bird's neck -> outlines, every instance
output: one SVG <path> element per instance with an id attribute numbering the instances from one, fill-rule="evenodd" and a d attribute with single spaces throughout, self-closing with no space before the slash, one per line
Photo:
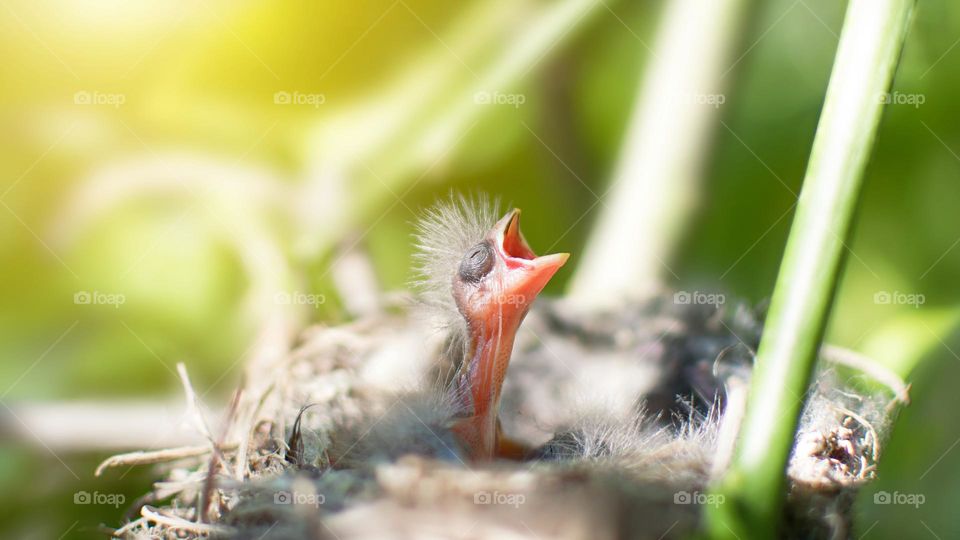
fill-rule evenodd
<path id="1" fill-rule="evenodd" d="M 475 458 L 488 459 L 492 457 L 497 441 L 497 420 L 499 411 L 501 391 L 509 363 L 517 329 L 522 318 L 492 317 L 490 322 L 470 326 L 470 338 L 465 360 L 469 368 L 461 381 L 460 395 L 470 400 L 471 417 L 464 419 L 457 427 L 457 431 L 473 450 Z"/>

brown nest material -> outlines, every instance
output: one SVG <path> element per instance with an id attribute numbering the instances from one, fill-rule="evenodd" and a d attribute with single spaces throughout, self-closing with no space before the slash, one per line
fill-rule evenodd
<path id="1" fill-rule="evenodd" d="M 113 457 L 103 467 L 159 462 L 164 479 L 133 510 L 133 519 L 114 533 L 125 538 L 190 538 L 208 536 L 231 538 L 657 538 L 684 537 L 697 530 L 703 505 L 724 503 L 706 487 L 725 467 L 740 423 L 754 351 L 761 332 L 758 316 L 750 309 L 680 304 L 665 296 L 602 313 L 581 314 L 559 301 L 543 301 L 534 307 L 518 335 L 504 392 L 501 416 L 505 433 L 535 448 L 527 461 L 504 461 L 468 466 L 449 431 L 444 403 L 432 389 L 443 368 L 436 361 L 444 336 L 403 309 L 336 327 L 315 326 L 306 331 L 295 350 L 276 362 L 253 367 L 231 408 L 228 429 L 214 437 L 196 412 L 198 428 L 211 440 L 209 446 Z M 790 536 L 845 537 L 851 534 L 851 502 L 857 489 L 876 475 L 876 465 L 897 403 L 907 399 L 903 383 L 847 351 L 825 347 L 823 365 L 810 392 L 790 464 L 787 516 Z M 189 402 L 195 403 L 184 371 Z"/>

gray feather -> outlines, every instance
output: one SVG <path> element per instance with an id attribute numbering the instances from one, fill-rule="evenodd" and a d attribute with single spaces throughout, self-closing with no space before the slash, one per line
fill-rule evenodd
<path id="1" fill-rule="evenodd" d="M 455 390 L 451 383 L 461 368 L 467 345 L 467 325 L 454 300 L 452 286 L 457 270 L 464 255 L 470 248 L 482 241 L 494 226 L 499 216 L 499 203 L 484 194 L 469 196 L 451 193 L 447 199 L 439 201 L 426 210 L 416 225 L 414 264 L 415 278 L 411 285 L 418 293 L 421 311 L 438 329 L 447 333 L 447 340 L 438 365 L 437 384 L 448 391 Z M 469 410 L 460 412 L 469 415 Z M 462 398 L 456 402 L 466 402 Z"/>
<path id="2" fill-rule="evenodd" d="M 494 226 L 498 218 L 498 202 L 490 200 L 484 193 L 470 197 L 451 193 L 448 199 L 439 201 L 426 211 L 416 225 L 414 264 L 416 277 L 412 284 L 419 293 L 424 306 L 430 309 L 443 326 L 463 323 L 452 295 L 452 284 L 458 267 L 466 251 L 481 241 Z"/>

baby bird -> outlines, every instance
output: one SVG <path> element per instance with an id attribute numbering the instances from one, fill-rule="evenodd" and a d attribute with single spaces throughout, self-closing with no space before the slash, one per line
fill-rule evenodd
<path id="1" fill-rule="evenodd" d="M 417 245 L 419 252 L 416 256 L 420 278 L 418 282 L 426 304 L 435 309 L 439 319 L 450 330 L 446 356 L 453 369 L 444 389 L 456 410 L 452 430 L 473 460 L 482 461 L 498 456 L 519 457 L 519 447 L 502 436 L 498 417 L 502 387 L 510 359 L 516 333 L 535 298 L 569 257 L 567 253 L 537 256 L 526 242 L 520 230 L 520 209 L 514 209 L 495 222 L 496 209 L 484 199 L 473 201 L 460 197 L 432 208 L 418 224 Z"/>

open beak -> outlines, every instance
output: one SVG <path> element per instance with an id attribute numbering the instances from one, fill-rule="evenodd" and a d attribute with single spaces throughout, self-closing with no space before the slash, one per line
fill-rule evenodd
<path id="1" fill-rule="evenodd" d="M 494 227 L 495 243 L 499 256 L 504 260 L 507 270 L 503 293 L 512 295 L 521 301 L 516 303 L 528 305 L 542 290 L 553 276 L 565 263 L 569 257 L 569 253 L 559 253 L 537 257 L 520 232 L 520 209 L 514 209 L 505 215 Z"/>
<path id="2" fill-rule="evenodd" d="M 460 394 L 470 396 L 473 415 L 458 422 L 454 428 L 475 459 L 489 459 L 497 453 L 501 439 L 497 422 L 501 389 L 509 363 L 516 332 L 533 301 L 568 258 L 570 254 L 562 253 L 538 257 L 523 238 L 519 225 L 520 209 L 514 209 L 497 222 L 485 239 L 493 245 L 498 261 L 484 285 L 483 293 L 463 310 L 470 332 L 470 349 L 467 354 L 470 367 L 467 377 L 463 379 Z"/>

